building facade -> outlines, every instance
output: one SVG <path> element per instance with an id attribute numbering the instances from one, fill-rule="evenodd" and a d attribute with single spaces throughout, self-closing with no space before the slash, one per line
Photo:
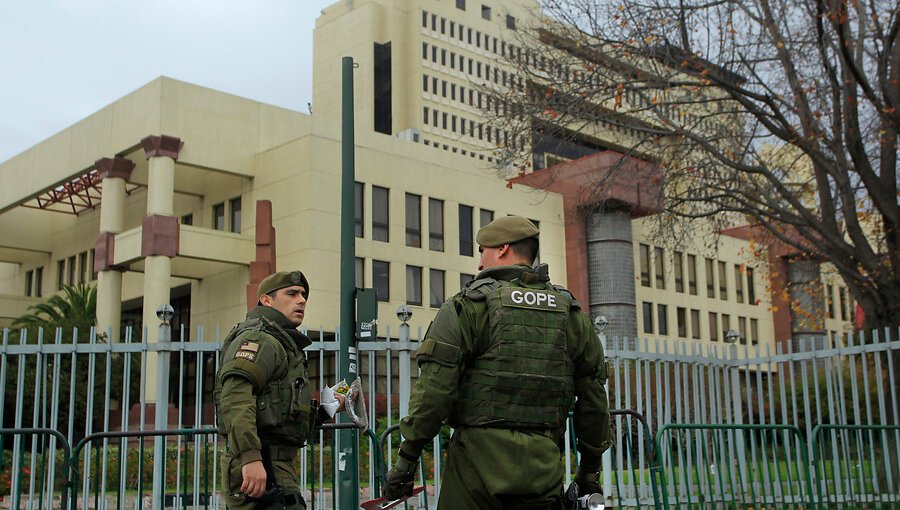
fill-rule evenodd
<path id="1" fill-rule="evenodd" d="M 515 33 L 537 15 L 535 2 L 366 0 L 336 3 L 322 12 L 315 29 L 312 114 L 296 112 L 161 77 L 1 165 L 0 179 L 13 185 L 0 188 L 0 316 L 6 323 L 63 286 L 83 282 L 98 286 L 98 324 L 118 338 L 120 324 L 156 325 L 155 308 L 168 301 L 176 308 L 176 324 L 223 333 L 242 317 L 255 294 L 255 284 L 273 270 L 301 268 L 312 282 L 306 324 L 332 332 L 338 323 L 340 202 L 340 61 L 346 55 L 355 60 L 357 285 L 379 290 L 379 323 L 394 324 L 398 305 L 413 307 L 412 325 L 426 326 L 439 305 L 477 272 L 476 230 L 498 215 L 519 214 L 535 220 L 542 230 L 540 261 L 549 263 L 553 280 L 566 284 L 593 315 L 609 319 L 608 335 L 633 340 L 639 337 L 724 342 L 729 331 L 737 331 L 740 342 L 768 347 L 829 331 L 838 334 L 850 327 L 854 307 L 845 288 L 818 264 L 760 247 L 746 229 L 726 233 L 697 231 L 668 246 L 657 245 L 653 217 L 659 207 L 650 175 L 661 170 L 608 148 L 542 160 L 537 170 L 507 181 L 491 147 L 512 143 L 508 134 L 486 122 L 486 87 L 512 86 L 518 78 L 500 62 L 517 50 Z M 602 197 L 589 193 L 592 182 L 624 160 L 636 170 Z M 812 296 L 807 309 L 824 313 L 802 318 L 787 305 L 791 297 Z"/>

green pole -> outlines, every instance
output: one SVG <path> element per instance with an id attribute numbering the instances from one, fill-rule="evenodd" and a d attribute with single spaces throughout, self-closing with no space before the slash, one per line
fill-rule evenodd
<path id="1" fill-rule="evenodd" d="M 355 153 L 353 87 L 353 71 L 354 65 L 352 57 L 342 57 L 342 167 L 341 198 L 340 315 L 340 350 L 339 377 L 350 383 L 357 378 L 356 348 L 354 319 L 355 311 L 355 246 L 354 221 Z M 359 506 L 358 436 L 356 429 L 338 429 L 337 434 L 337 484 L 338 506 L 339 510 L 356 510 Z M 339 415 L 339 422 L 350 421 L 343 413 Z"/>

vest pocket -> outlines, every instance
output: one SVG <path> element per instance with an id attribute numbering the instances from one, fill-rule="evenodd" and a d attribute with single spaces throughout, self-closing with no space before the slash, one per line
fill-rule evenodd
<path id="1" fill-rule="evenodd" d="M 292 405 L 292 388 L 283 381 L 280 381 L 269 385 L 266 389 L 257 399 L 257 425 L 259 429 L 264 429 L 278 426 L 285 422 Z"/>

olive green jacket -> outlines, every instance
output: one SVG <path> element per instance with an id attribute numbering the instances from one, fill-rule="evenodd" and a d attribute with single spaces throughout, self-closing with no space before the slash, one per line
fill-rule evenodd
<path id="1" fill-rule="evenodd" d="M 439 431 L 441 426 L 455 411 L 459 398 L 459 385 L 468 363 L 476 356 L 488 349 L 486 343 L 490 336 L 486 301 L 468 299 L 464 290 L 444 303 L 427 331 L 423 347 L 416 356 L 421 372 L 409 400 L 409 415 L 401 420 L 401 430 L 404 440 L 400 448 L 405 456 L 417 458 L 425 446 Z M 610 419 L 605 385 L 607 376 L 603 350 L 589 317 L 577 304 L 571 309 L 566 338 L 568 354 L 574 366 L 575 392 L 574 423 L 582 467 L 595 471 L 599 469 L 601 455 L 611 444 Z M 489 268 L 478 274 L 474 281 L 486 278 L 502 280 L 546 278 L 546 265 L 536 272 L 526 265 Z"/>
<path id="2" fill-rule="evenodd" d="M 220 429 L 227 437 L 229 449 L 242 465 L 255 460 L 261 460 L 261 443 L 257 428 L 258 424 L 258 396 L 266 390 L 268 385 L 277 384 L 289 366 L 300 366 L 305 375 L 306 359 L 303 349 L 311 344 L 309 338 L 299 332 L 282 313 L 270 307 L 258 306 L 247 313 L 247 319 L 235 327 L 240 329 L 251 321 L 255 322 L 264 318 L 263 327 L 244 330 L 222 348 L 220 368 L 216 383 L 216 402 Z M 241 362 L 236 366 L 225 362 L 237 359 Z M 308 437 L 297 438 L 301 444 Z M 303 403 L 308 409 L 309 398 Z"/>

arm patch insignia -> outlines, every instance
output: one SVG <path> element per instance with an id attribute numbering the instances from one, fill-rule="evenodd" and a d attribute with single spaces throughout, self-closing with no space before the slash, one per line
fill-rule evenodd
<path id="1" fill-rule="evenodd" d="M 248 361 L 253 362 L 254 361 L 259 349 L 259 343 L 250 341 L 244 341 L 239 347 L 235 354 L 235 359 L 245 359 Z"/>

